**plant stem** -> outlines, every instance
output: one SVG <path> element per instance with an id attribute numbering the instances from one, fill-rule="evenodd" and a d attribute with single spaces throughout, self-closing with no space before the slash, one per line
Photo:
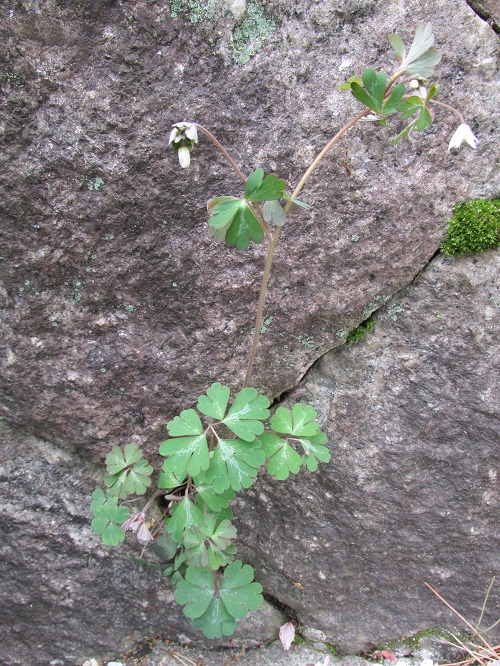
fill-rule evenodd
<path id="1" fill-rule="evenodd" d="M 199 124 L 195 123 L 198 129 L 206 135 L 216 146 L 222 153 L 227 160 L 231 165 L 236 172 L 239 177 L 242 181 L 245 186 L 246 184 L 246 179 L 241 171 L 238 166 L 226 150 L 222 145 L 211 132 Z"/>
<path id="2" fill-rule="evenodd" d="M 447 104 L 443 102 L 440 102 L 436 100 L 432 100 L 428 103 L 433 104 L 435 104 L 441 106 L 450 110 L 458 116 L 461 122 L 461 124 L 465 124 L 465 122 L 464 118 L 460 112 L 456 109 L 450 105 Z"/>
<path id="3" fill-rule="evenodd" d="M 264 271 L 261 286 L 257 313 L 252 345 L 243 387 L 248 387 L 253 365 L 260 336 L 261 329 L 267 289 L 274 253 L 277 243 L 281 227 L 276 227 L 273 234 L 267 253 Z M 327 153 L 346 131 L 350 128 L 363 117 L 369 113 L 370 109 L 367 108 L 346 124 L 325 146 L 308 168 L 297 185 L 291 196 L 292 199 L 296 198 L 312 173 L 322 160 Z M 289 210 L 294 201 L 288 201 L 285 207 L 285 213 Z"/>
<path id="4" fill-rule="evenodd" d="M 236 163 L 231 157 L 227 151 L 211 132 L 199 124 L 195 123 L 197 128 L 208 137 L 221 152 L 234 169 L 245 186 L 246 186 L 246 179 Z M 271 240 L 271 231 L 268 225 L 263 218 L 262 212 L 257 202 L 255 205 L 260 223 L 269 240 Z"/>

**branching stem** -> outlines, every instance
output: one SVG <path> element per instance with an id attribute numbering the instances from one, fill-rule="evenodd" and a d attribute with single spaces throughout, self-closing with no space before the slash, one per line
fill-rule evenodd
<path id="1" fill-rule="evenodd" d="M 257 313 L 252 345 L 243 387 L 247 387 L 249 383 L 260 335 L 268 283 L 274 254 L 278 239 L 281 227 L 276 227 L 269 245 L 262 280 Z M 291 196 L 292 199 L 296 198 L 312 173 L 328 152 L 342 136 L 342 135 L 362 118 L 371 111 L 367 108 L 346 124 L 325 146 L 308 168 L 297 185 Z M 285 212 L 288 212 L 293 202 L 289 201 L 285 207 Z"/>

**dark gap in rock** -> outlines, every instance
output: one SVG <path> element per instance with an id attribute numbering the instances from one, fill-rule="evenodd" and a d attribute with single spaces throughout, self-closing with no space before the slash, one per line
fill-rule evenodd
<path id="1" fill-rule="evenodd" d="M 492 11 L 490 9 L 490 4 L 493 5 L 493 3 L 488 0 L 467 0 L 467 3 L 476 14 L 483 20 L 488 23 L 493 30 L 498 34 L 500 34 L 500 21 L 498 16 L 494 16 Z"/>

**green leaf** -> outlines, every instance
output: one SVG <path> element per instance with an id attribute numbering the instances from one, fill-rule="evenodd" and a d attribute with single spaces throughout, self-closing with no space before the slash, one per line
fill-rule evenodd
<path id="1" fill-rule="evenodd" d="M 257 169 L 249 175 L 245 190 L 245 199 L 249 201 L 266 201 L 277 200 L 283 197 L 286 186 L 286 182 L 280 179 L 274 174 L 270 174 L 263 179 L 264 173 L 262 169 Z"/>
<path id="2" fill-rule="evenodd" d="M 254 581 L 254 569 L 248 564 L 243 565 L 241 561 L 236 560 L 225 569 L 223 581 L 219 589 L 220 596 L 227 610 L 231 616 L 237 619 L 243 619 L 247 616 L 249 611 L 254 611 L 259 609 L 263 602 L 262 591 L 262 586 L 258 583 Z"/>
<path id="3" fill-rule="evenodd" d="M 320 432 L 316 435 L 309 438 L 300 438 L 299 440 L 305 452 L 303 459 L 304 463 L 310 471 L 316 471 L 319 461 L 327 463 L 331 460 L 331 455 L 328 449 L 324 445 L 327 441 L 326 433 Z"/>
<path id="4" fill-rule="evenodd" d="M 270 404 L 268 399 L 264 396 L 259 394 L 255 388 L 246 387 L 238 393 L 226 417 L 224 418 L 223 423 L 238 437 L 249 442 L 253 441 L 255 437 L 263 433 L 264 429 L 262 421 L 268 418 L 270 413 L 268 408 Z"/>
<path id="5" fill-rule="evenodd" d="M 417 119 L 416 128 L 421 132 L 427 127 L 432 126 L 432 117 L 428 109 L 424 106 L 421 111 L 419 118 Z"/>
<path id="6" fill-rule="evenodd" d="M 210 211 L 211 214 L 209 222 L 209 226 L 218 229 L 230 224 L 240 209 L 246 205 L 245 201 L 241 199 L 221 197 L 219 200 L 224 199 L 221 202 L 213 206 Z M 212 199 L 212 203 L 218 199 Z"/>
<path id="7" fill-rule="evenodd" d="M 236 560 L 226 567 L 223 576 L 219 573 L 212 573 L 209 569 L 188 567 L 186 571 L 185 578 L 178 581 L 174 595 L 177 602 L 186 607 L 182 610 L 187 617 L 193 618 L 192 625 L 195 630 L 200 630 L 209 638 L 218 638 L 231 635 L 236 627 L 235 619 L 242 619 L 246 617 L 249 611 L 258 609 L 263 604 L 262 588 L 259 584 L 253 581 L 254 571 L 249 565 L 242 565 L 242 561 Z"/>
<path id="8" fill-rule="evenodd" d="M 380 111 L 381 111 L 387 83 L 387 76 L 382 72 L 376 73 L 374 69 L 370 68 L 365 70 L 362 76 L 363 83 L 368 94 L 377 104 Z"/>
<path id="9" fill-rule="evenodd" d="M 164 532 L 154 540 L 152 548 L 156 556 L 163 561 L 167 562 L 171 560 L 175 557 L 178 547 L 178 545 L 169 533 Z"/>
<path id="10" fill-rule="evenodd" d="M 123 499 L 130 494 L 143 495 L 151 484 L 150 476 L 153 472 L 153 468 L 146 460 L 142 459 L 142 451 L 136 443 L 125 444 L 124 450 L 117 446 L 113 447 L 112 451 L 107 455 L 106 460 L 107 470 L 108 474 L 105 479 L 105 485 L 109 488 L 111 493 Z"/>
<path id="11" fill-rule="evenodd" d="M 177 488 L 182 485 L 185 479 L 186 475 L 178 477 L 171 472 L 165 472 L 160 469 L 158 480 L 158 488 L 163 489 Z"/>
<path id="12" fill-rule="evenodd" d="M 202 522 L 204 518 L 203 514 L 200 510 L 192 501 L 185 497 L 178 505 L 173 507 L 173 515 L 166 521 L 167 531 L 171 534 L 173 539 L 178 543 L 182 541 L 183 535 L 185 530 L 192 526 Z"/>
<path id="13" fill-rule="evenodd" d="M 264 238 L 264 232 L 259 222 L 254 213 L 248 204 L 244 203 L 237 211 L 226 233 L 225 240 L 228 245 L 235 245 L 238 250 L 247 250 L 251 240 L 257 244 L 261 243 Z"/>
<path id="14" fill-rule="evenodd" d="M 214 639 L 232 635 L 236 628 L 236 623 L 234 619 L 228 612 L 224 604 L 220 598 L 214 598 L 206 612 L 200 617 L 192 620 L 192 626 L 194 630 L 201 631 L 207 638 Z"/>
<path id="15" fill-rule="evenodd" d="M 245 198 L 246 198 L 259 188 L 264 178 L 264 172 L 262 168 L 258 168 L 249 174 L 246 185 L 245 190 Z"/>
<path id="16" fill-rule="evenodd" d="M 289 434 L 295 437 L 304 437 L 313 436 L 317 434 L 319 430 L 319 425 L 316 420 L 317 412 L 309 405 L 304 405 L 300 403 L 293 404 L 292 410 L 283 407 L 279 407 L 270 422 L 271 428 L 276 432 L 284 434 Z"/>
<path id="17" fill-rule="evenodd" d="M 397 73 L 399 74 L 406 73 L 410 76 L 419 77 L 425 79 L 433 75 L 434 66 L 441 60 L 441 53 L 434 48 L 434 37 L 431 23 L 417 25 L 415 35 L 411 46 L 407 54 L 402 40 L 396 35 L 392 35 L 389 39 L 394 51 L 388 53 L 390 57 L 401 59 L 402 61 Z"/>
<path id="18" fill-rule="evenodd" d="M 388 115 L 395 112 L 405 93 L 405 88 L 404 84 L 397 84 L 393 89 L 388 99 L 384 104 L 383 109 L 383 114 Z"/>
<path id="19" fill-rule="evenodd" d="M 441 61 L 441 53 L 435 49 L 431 49 L 426 53 L 406 67 L 406 73 L 410 76 L 417 76 L 426 79 L 430 77 L 434 74 L 434 67 Z"/>
<path id="20" fill-rule="evenodd" d="M 379 113 L 381 109 L 375 100 L 373 100 L 359 84 L 353 83 L 351 86 L 351 91 L 354 97 L 364 105 L 377 113 Z"/>
<path id="21" fill-rule="evenodd" d="M 101 489 L 96 489 L 92 494 L 92 501 L 90 507 L 92 512 L 95 516 L 91 524 L 93 531 L 100 536 L 105 544 L 111 546 L 116 546 L 124 540 L 125 536 L 125 531 L 120 527 L 129 517 L 129 509 L 123 506 L 117 507 L 118 497 L 111 495 L 109 491 L 105 494 Z"/>
<path id="22" fill-rule="evenodd" d="M 214 580 L 212 572 L 206 568 L 187 567 L 185 578 L 180 580 L 177 584 L 174 596 L 177 603 L 186 607 L 183 610 L 184 615 L 190 618 L 197 618 L 202 616 L 209 607 L 215 593 Z"/>
<path id="23" fill-rule="evenodd" d="M 406 49 L 402 40 L 397 34 L 392 34 L 389 38 L 390 44 L 394 50 L 388 53 L 389 57 L 393 58 L 397 58 L 401 60 L 404 60 L 406 53 Z"/>
<path id="24" fill-rule="evenodd" d="M 226 386 L 224 386 L 219 383 L 213 383 L 206 393 L 206 395 L 202 395 L 198 400 L 197 407 L 200 412 L 215 419 L 220 420 L 224 417 L 229 399 L 230 395 L 230 389 Z"/>
<path id="25" fill-rule="evenodd" d="M 264 433 L 260 438 L 264 454 L 268 459 L 267 472 L 279 480 L 286 480 L 290 473 L 297 473 L 302 465 L 302 458 L 288 443 L 273 433 Z"/>
<path id="26" fill-rule="evenodd" d="M 407 101 L 403 101 L 398 105 L 397 109 L 401 114 L 401 119 L 405 120 L 415 113 L 420 111 L 424 104 L 420 98 L 416 96 L 411 96 Z"/>
<path id="27" fill-rule="evenodd" d="M 411 133 L 415 127 L 417 121 L 415 120 L 402 131 L 396 138 L 391 141 L 391 146 L 394 146 L 400 141 Z"/>
<path id="28" fill-rule="evenodd" d="M 287 192 L 284 192 L 284 198 L 288 201 L 293 203 L 294 204 L 306 209 L 311 209 L 310 205 L 300 200 L 292 198 Z"/>
<path id="29" fill-rule="evenodd" d="M 208 567 L 212 570 L 216 570 L 228 564 L 233 560 L 236 549 L 232 542 L 236 537 L 236 529 L 228 520 L 224 520 L 217 524 L 216 519 L 213 515 L 208 514 L 202 522 L 192 526 L 184 532 L 183 541 L 189 566 L 202 567 Z"/>
<path id="30" fill-rule="evenodd" d="M 213 486 L 215 493 L 220 494 L 229 488 L 237 491 L 251 486 L 257 475 L 257 470 L 265 461 L 265 456 L 260 447 L 260 441 L 246 442 L 240 439 L 226 440 L 220 439 L 205 477 L 205 481 Z"/>
<path id="31" fill-rule="evenodd" d="M 266 222 L 274 224 L 276 226 L 284 226 L 286 219 L 286 215 L 285 211 L 281 205 L 276 199 L 271 201 L 267 201 L 265 202 L 262 210 L 264 219 Z"/>
<path id="32" fill-rule="evenodd" d="M 337 86 L 336 89 L 341 90 L 350 90 L 351 88 L 352 83 L 356 83 L 360 85 L 361 87 L 362 83 L 362 79 L 359 75 L 355 75 L 351 77 L 350 77 L 346 82 Z"/>
<path id="33" fill-rule="evenodd" d="M 204 483 L 198 484 L 195 479 L 196 490 L 199 496 L 212 512 L 218 513 L 229 506 L 230 502 L 234 499 L 235 495 L 234 491 L 230 489 L 225 489 L 222 493 L 216 494 L 212 485 Z"/>
<path id="34" fill-rule="evenodd" d="M 166 473 L 173 473 L 176 478 L 183 478 L 187 475 L 195 476 L 209 468 L 209 454 L 207 441 L 200 418 L 194 409 L 185 410 L 166 425 L 171 435 L 181 435 L 161 443 L 159 453 L 167 458 L 163 464 L 162 471 Z"/>
<path id="35" fill-rule="evenodd" d="M 199 435 L 203 433 L 203 426 L 198 415 L 194 409 L 189 409 L 181 412 L 180 416 L 177 416 L 168 423 L 167 426 L 168 431 L 171 436 L 176 437 L 187 435 Z"/>

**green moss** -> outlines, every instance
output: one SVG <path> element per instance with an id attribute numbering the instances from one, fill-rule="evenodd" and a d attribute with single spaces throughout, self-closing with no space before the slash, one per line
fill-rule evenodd
<path id="1" fill-rule="evenodd" d="M 307 645 L 309 644 L 309 641 L 300 634 L 296 632 L 294 637 L 293 644 L 298 646 Z"/>
<path id="2" fill-rule="evenodd" d="M 339 656 L 339 652 L 337 648 L 333 645 L 329 643 L 325 643 L 325 646 L 330 654 L 335 657 L 337 657 Z"/>
<path id="3" fill-rule="evenodd" d="M 500 243 L 500 199 L 487 200 L 479 199 L 470 202 L 459 204 L 454 207 L 454 214 L 447 231 L 447 237 L 441 246 L 441 253 L 449 255 L 480 252 L 498 247 Z"/>
<path id="4" fill-rule="evenodd" d="M 379 651 L 384 649 L 395 650 L 404 646 L 413 650 L 417 650 L 420 646 L 422 640 L 430 636 L 440 637 L 450 642 L 456 642 L 455 638 L 447 631 L 435 628 L 428 628 L 430 629 L 423 630 L 410 637 L 396 640 L 385 643 L 377 647 Z M 457 636 L 462 642 L 467 642 L 470 638 L 465 634 L 460 634 Z"/>
<path id="5" fill-rule="evenodd" d="M 359 340 L 365 336 L 368 331 L 373 331 L 375 324 L 375 320 L 369 320 L 368 322 L 362 323 L 357 327 L 351 331 L 349 333 L 347 337 L 347 342 L 354 342 Z"/>
<path id="6" fill-rule="evenodd" d="M 170 15 L 174 18 L 185 12 L 191 24 L 195 25 L 205 20 L 212 19 L 214 15 L 212 7 L 209 1 L 185 0 L 172 0 L 170 3 Z"/>
<path id="7" fill-rule="evenodd" d="M 234 29 L 233 35 L 230 45 L 233 49 L 233 60 L 240 66 L 248 62 L 263 46 L 265 41 L 276 29 L 276 24 L 271 18 L 266 16 L 258 3 L 254 1 L 249 3 L 247 9 L 247 14 L 241 25 Z"/>

